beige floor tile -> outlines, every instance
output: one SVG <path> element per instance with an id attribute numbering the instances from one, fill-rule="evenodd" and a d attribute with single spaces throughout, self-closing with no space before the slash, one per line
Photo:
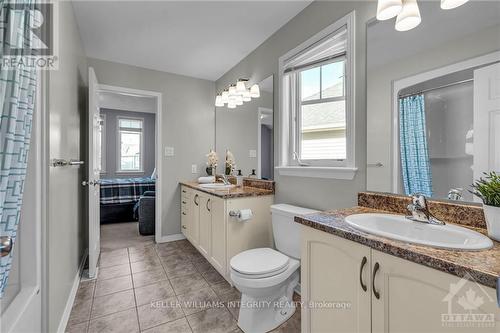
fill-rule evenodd
<path id="1" fill-rule="evenodd" d="M 155 245 L 155 247 L 157 251 L 169 249 L 177 249 L 178 247 L 178 245 L 174 242 L 168 242 L 164 243 L 160 243 Z"/>
<path id="2" fill-rule="evenodd" d="M 167 259 L 162 259 L 161 262 L 166 272 L 168 273 L 172 271 L 179 270 L 185 268 L 186 266 L 190 266 L 192 265 L 191 261 L 187 260 L 179 261 L 173 261 L 175 262 L 170 261 Z"/>
<path id="3" fill-rule="evenodd" d="M 123 276 L 130 275 L 131 274 L 130 265 L 128 264 L 122 264 L 122 265 L 100 268 L 98 272 L 98 276 L 97 279 L 100 280 L 109 279 Z"/>
<path id="4" fill-rule="evenodd" d="M 90 280 L 88 281 L 81 281 L 76 294 L 75 299 L 75 303 L 80 301 L 84 301 L 92 299 L 94 295 L 95 284 L 95 280 Z"/>
<path id="5" fill-rule="evenodd" d="M 145 271 L 156 270 L 162 268 L 160 260 L 158 257 L 152 257 L 145 261 L 140 261 L 131 263 L 131 267 L 132 273 L 137 273 Z"/>
<path id="6" fill-rule="evenodd" d="M 176 297 L 173 297 L 158 301 L 138 307 L 137 309 L 139 318 L 139 322 L 141 330 L 143 330 L 178 319 L 184 317 L 184 314 Z"/>
<path id="7" fill-rule="evenodd" d="M 136 307 L 134 293 L 132 289 L 128 290 L 104 296 L 94 298 L 92 309 L 91 317 L 94 318 L 117 312 Z"/>
<path id="8" fill-rule="evenodd" d="M 198 290 L 185 294 L 178 296 L 178 299 L 185 314 L 188 315 L 207 309 L 223 305 L 213 290 L 209 288 L 204 289 Z"/>
<path id="9" fill-rule="evenodd" d="M 120 277 L 111 279 L 102 280 L 98 280 L 96 284 L 95 291 L 95 297 L 103 296 L 121 291 L 127 290 L 133 288 L 131 275 L 128 275 Z"/>
<path id="10" fill-rule="evenodd" d="M 124 256 L 128 256 L 128 252 L 126 248 L 118 248 L 120 249 L 108 250 L 108 251 L 101 249 L 101 253 L 100 258 L 103 259 L 108 259 L 112 257 Z"/>
<path id="11" fill-rule="evenodd" d="M 231 286 L 228 282 L 224 280 L 224 281 L 214 284 L 211 285 L 211 287 L 215 292 L 216 294 L 220 296 L 230 293 L 234 292 L 238 292 L 236 288 L 232 287 Z"/>
<path id="12" fill-rule="evenodd" d="M 213 267 L 205 258 L 201 258 L 203 259 L 200 259 L 192 261 L 193 264 L 200 273 L 206 272 L 214 268 Z"/>
<path id="13" fill-rule="evenodd" d="M 219 297 L 226 307 L 230 312 L 236 320 L 238 320 L 240 304 L 241 300 L 241 294 L 236 290 L 238 289 L 233 288 L 231 292 L 220 295 Z"/>
<path id="14" fill-rule="evenodd" d="M 214 309 L 209 309 L 187 316 L 187 319 L 194 333 L 228 333 L 234 331 L 237 327 L 237 323 L 229 312 L 226 308 L 212 308 Z"/>
<path id="15" fill-rule="evenodd" d="M 157 326 L 146 330 L 142 332 L 146 333 L 191 333 L 192 331 L 188 323 L 186 318 L 181 318 L 168 323 Z"/>
<path id="16" fill-rule="evenodd" d="M 66 327 L 65 333 L 86 333 L 88 328 L 89 322 L 87 322 L 89 321 L 78 324 L 76 324 L 69 326 Z"/>
<path id="17" fill-rule="evenodd" d="M 139 332 L 139 327 L 137 317 L 136 308 L 131 309 L 127 310 L 91 320 L 90 323 L 88 333 L 129 333 Z"/>
<path id="18" fill-rule="evenodd" d="M 136 302 L 138 306 L 148 304 L 153 301 L 164 299 L 175 296 L 172 286 L 168 280 L 165 280 L 158 282 L 141 287 L 135 289 Z"/>
<path id="19" fill-rule="evenodd" d="M 201 273 L 202 275 L 205 279 L 210 285 L 216 284 L 222 282 L 226 281 L 225 280 L 215 269 L 212 269 L 205 272 Z"/>
<path id="20" fill-rule="evenodd" d="M 169 279 L 175 278 L 192 274 L 197 273 L 198 273 L 195 267 L 191 263 L 187 263 L 187 264 L 180 266 L 176 269 L 167 271 L 167 275 Z"/>
<path id="21" fill-rule="evenodd" d="M 90 317 L 92 305 L 92 299 L 87 299 L 89 300 L 84 300 L 75 302 L 72 308 L 69 319 L 68 320 L 68 326 L 72 326 L 79 323 L 86 322 L 90 320 Z"/>
<path id="22" fill-rule="evenodd" d="M 152 261 L 159 257 L 158 256 L 156 252 L 157 251 L 152 252 L 147 252 L 141 253 L 143 252 L 131 253 L 129 254 L 130 262 L 133 263 L 141 261 Z"/>
<path id="23" fill-rule="evenodd" d="M 208 284 L 199 273 L 193 274 L 177 278 L 174 278 L 170 280 L 176 294 L 179 295 L 206 288 Z"/>
<path id="24" fill-rule="evenodd" d="M 122 254 L 124 255 L 109 256 L 105 256 L 100 258 L 99 265 L 100 268 L 115 266 L 120 265 L 127 264 L 129 263 L 129 259 L 128 254 Z"/>
<path id="25" fill-rule="evenodd" d="M 143 286 L 167 279 L 167 276 L 162 268 L 159 269 L 150 271 L 147 271 L 133 274 L 133 278 L 134 288 L 142 287 Z"/>

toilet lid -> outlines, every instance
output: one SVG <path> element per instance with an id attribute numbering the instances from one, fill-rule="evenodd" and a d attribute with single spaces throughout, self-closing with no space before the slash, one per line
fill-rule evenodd
<path id="1" fill-rule="evenodd" d="M 230 264 L 233 269 L 243 274 L 254 275 L 258 275 L 270 273 L 281 270 L 289 264 L 289 257 L 277 251 L 270 248 L 256 248 L 258 249 L 253 249 L 242 252 L 235 256 L 230 260 Z"/>

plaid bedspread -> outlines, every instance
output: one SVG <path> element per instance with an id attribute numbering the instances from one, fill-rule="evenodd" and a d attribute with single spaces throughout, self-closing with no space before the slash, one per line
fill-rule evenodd
<path id="1" fill-rule="evenodd" d="M 128 178 L 106 179 L 100 179 L 100 203 L 103 204 L 130 203 L 138 201 L 142 194 L 147 191 L 155 191 L 155 180 L 148 177 L 142 178 Z"/>

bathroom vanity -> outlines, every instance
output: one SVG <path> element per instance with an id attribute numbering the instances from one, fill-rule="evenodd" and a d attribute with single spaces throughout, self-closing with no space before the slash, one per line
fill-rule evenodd
<path id="1" fill-rule="evenodd" d="M 274 201 L 274 183 L 257 180 L 247 180 L 244 187 L 235 187 L 223 190 L 202 188 L 197 182 L 181 182 L 181 228 L 184 235 L 214 267 L 224 278 L 230 282 L 229 275 L 229 261 L 234 255 L 249 249 L 263 247 L 272 247 L 272 232 L 270 207 Z M 237 216 L 229 216 L 236 215 L 241 209 L 252 209 L 253 217 L 247 221 L 239 221 Z"/>
<path id="2" fill-rule="evenodd" d="M 497 304 L 496 285 L 500 270 L 500 243 L 493 242 L 493 248 L 479 251 L 464 251 L 441 249 L 407 243 L 372 235 L 355 229 L 345 221 L 346 216 L 363 213 L 387 213 L 398 214 L 407 202 L 406 198 L 399 196 L 362 193 L 359 198 L 359 207 L 296 217 L 295 221 L 302 224 L 302 259 L 301 272 L 302 300 L 306 306 L 302 310 L 302 332 L 500 332 L 500 309 Z M 469 211 L 463 206 L 456 206 L 462 219 L 470 228 L 479 210 L 471 205 Z M 455 213 L 446 202 L 441 209 L 434 203 L 434 212 L 448 222 Z M 473 228 L 477 231 L 484 232 L 481 228 Z M 385 205 L 384 200 L 393 204 Z"/>

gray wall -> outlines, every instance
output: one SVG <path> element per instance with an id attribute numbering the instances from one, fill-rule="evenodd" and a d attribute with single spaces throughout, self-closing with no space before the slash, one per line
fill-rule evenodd
<path id="1" fill-rule="evenodd" d="M 391 192 L 392 173 L 391 162 L 392 131 L 391 127 L 392 121 L 392 85 L 393 81 L 421 73 L 498 50 L 500 34 L 497 26 L 488 28 L 458 40 L 449 41 L 441 44 L 437 47 L 429 50 L 423 50 L 419 53 L 384 66 L 370 69 L 367 79 L 368 99 L 368 126 L 367 130 L 368 146 L 368 163 L 383 162 L 384 168 L 368 168 L 367 186 L 368 190 Z"/>
<path id="2" fill-rule="evenodd" d="M 273 128 L 265 125 L 261 125 L 261 178 L 270 179 L 274 178 L 273 161 Z"/>
<path id="3" fill-rule="evenodd" d="M 162 180 L 162 203 L 163 207 L 162 226 L 163 236 L 180 233 L 180 194 L 179 181 L 194 179 L 205 172 L 206 155 L 210 149 L 214 147 L 214 107 L 215 89 L 214 82 L 121 64 L 89 58 L 88 62 L 95 70 L 99 83 L 137 89 L 162 92 L 162 122 L 159 126 L 162 132 L 162 152 L 165 146 L 175 147 L 175 157 L 157 156 L 162 159 L 162 170 L 158 173 Z M 191 174 L 191 164 L 196 164 L 198 168 L 198 174 Z"/>
<path id="4" fill-rule="evenodd" d="M 249 150 L 257 150 L 258 146 L 258 107 L 273 108 L 273 94 L 267 92 L 261 91 L 261 97 L 246 103 L 233 109 L 229 109 L 226 107 L 220 107 L 216 108 L 216 149 L 219 159 L 218 172 L 223 174 L 224 170 L 225 151 L 228 149 L 233 153 L 237 165 L 237 169 L 241 169 L 244 176 L 250 175 L 253 168 L 257 171 L 257 157 L 249 157 Z"/>
<path id="5" fill-rule="evenodd" d="M 151 176 L 155 166 L 155 155 L 156 151 L 155 142 L 155 114 L 140 112 L 132 112 L 120 110 L 102 109 L 101 107 L 100 113 L 105 116 L 105 153 L 104 157 L 106 162 L 105 165 L 105 172 L 101 173 L 101 178 L 115 178 L 144 177 Z M 118 167 L 118 151 L 117 118 L 122 117 L 143 118 L 143 138 L 144 142 L 143 163 L 143 172 L 124 173 L 122 172 L 117 173 Z"/>
<path id="6" fill-rule="evenodd" d="M 49 320 L 45 325 L 47 331 L 56 333 L 83 255 L 86 245 L 86 211 L 84 206 L 85 198 L 81 182 L 85 171 L 83 167 L 50 167 L 48 173 L 47 219 L 46 228 L 43 234 L 47 250 L 43 265 L 45 269 L 44 301 L 49 302 L 42 307 L 45 317 Z M 85 160 L 85 124 L 87 112 L 87 63 L 73 12 L 71 3 L 60 1 L 59 18 L 59 70 L 48 71 L 48 103 L 47 107 L 49 130 L 48 136 L 49 144 L 49 159 L 57 158 Z"/>
<path id="7" fill-rule="evenodd" d="M 350 181 L 330 179 L 294 177 L 280 177 L 275 171 L 276 189 L 276 202 L 295 204 L 320 209 L 327 209 L 352 206 L 356 204 L 356 196 L 358 192 L 366 188 L 366 73 L 365 69 L 366 55 L 366 22 L 375 16 L 376 2 L 340 1 L 315 1 L 287 23 L 249 55 L 233 68 L 216 81 L 217 91 L 221 90 L 240 77 L 248 77 L 253 82 L 258 82 L 274 73 L 274 85 L 275 89 L 274 100 L 274 137 L 277 138 L 278 129 L 279 97 L 279 91 L 278 58 L 283 55 L 320 31 L 352 11 L 356 9 L 355 42 L 355 83 L 355 111 L 356 123 L 355 136 L 356 144 L 355 163 L 359 169 L 354 179 Z M 275 139 L 275 162 L 278 155 L 278 143 Z"/>

